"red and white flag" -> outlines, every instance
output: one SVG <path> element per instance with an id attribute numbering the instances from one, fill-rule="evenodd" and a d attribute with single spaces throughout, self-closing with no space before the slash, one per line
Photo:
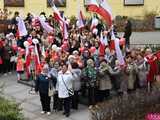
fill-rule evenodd
<path id="1" fill-rule="evenodd" d="M 56 6 L 53 4 L 52 9 L 53 9 L 54 17 L 58 22 L 62 21 L 60 22 L 65 22 L 63 18 L 62 18 L 60 13 Z"/>
<path id="2" fill-rule="evenodd" d="M 35 59 L 34 57 L 35 61 L 35 69 L 38 74 L 38 70 L 40 65 L 39 53 L 38 52 L 37 45 L 35 45 Z"/>
<path id="3" fill-rule="evenodd" d="M 96 13 L 100 15 L 106 22 L 110 27 L 112 25 L 112 21 L 113 19 L 111 7 L 109 5 L 106 0 L 99 0 L 99 2 L 98 4 L 96 0 L 90 0 L 87 5 L 88 5 L 88 11 Z"/>
<path id="4" fill-rule="evenodd" d="M 95 16 L 94 18 L 93 16 L 91 24 L 90 29 L 93 33 L 94 30 L 96 30 L 96 26 L 98 25 L 98 20 Z"/>
<path id="5" fill-rule="evenodd" d="M 26 74 L 27 78 L 29 78 L 30 72 L 29 68 L 31 60 L 31 55 L 29 50 L 30 46 L 29 42 L 27 41 L 24 42 L 25 50 L 25 64 L 26 68 L 25 66 L 26 70 Z"/>
<path id="6" fill-rule="evenodd" d="M 40 63 L 41 65 L 39 56 L 38 47 L 37 46 L 39 42 L 38 39 L 33 39 L 32 41 L 34 44 L 35 45 L 34 48 L 35 55 L 34 55 L 35 69 L 36 73 L 40 72 L 39 71 L 40 65 Z"/>
<path id="7" fill-rule="evenodd" d="M 100 56 L 104 56 L 105 55 L 105 51 L 106 47 L 108 44 L 108 42 L 107 37 L 102 35 L 102 32 L 101 35 L 99 39 L 100 44 L 99 47 L 99 54 Z"/>
<path id="8" fill-rule="evenodd" d="M 28 34 L 28 33 L 24 22 L 22 18 L 21 17 L 17 17 L 16 19 L 18 22 L 18 28 L 19 36 L 22 36 L 20 37 L 25 36 Z"/>
<path id="9" fill-rule="evenodd" d="M 115 48 L 116 53 L 118 61 L 119 61 L 120 65 L 124 65 L 125 63 L 124 58 L 122 54 L 122 52 L 120 48 L 119 39 L 115 37 L 113 30 L 112 31 L 112 35 L 111 39 L 114 40 Z"/>
<path id="10" fill-rule="evenodd" d="M 107 1 L 108 0 L 98 0 L 100 1 L 99 12 L 99 16 L 100 14 L 103 18 L 108 24 L 110 27 L 112 25 L 113 15 L 112 14 L 112 10 L 110 6 Z"/>
<path id="11" fill-rule="evenodd" d="M 98 5 L 97 0 L 89 0 L 87 4 L 87 7 L 88 11 L 98 13 L 99 11 L 99 3 Z"/>
<path id="12" fill-rule="evenodd" d="M 68 35 L 67 24 L 66 22 L 63 22 L 63 40 L 67 40 L 68 39 Z"/>
<path id="13" fill-rule="evenodd" d="M 108 45 L 108 40 L 106 34 L 104 37 L 102 33 L 101 32 L 100 41 L 100 42 L 106 46 Z"/>
<path id="14" fill-rule="evenodd" d="M 48 32 L 46 33 L 50 33 L 53 32 L 53 28 L 40 17 L 38 17 L 39 20 L 44 30 Z"/>
<path id="15" fill-rule="evenodd" d="M 99 54 L 100 56 L 104 56 L 105 54 L 105 50 L 106 46 L 100 41 L 99 50 Z"/>
<path id="16" fill-rule="evenodd" d="M 77 25 L 79 29 L 83 28 L 84 26 L 84 17 L 81 10 L 79 10 L 78 15 Z"/>
<path id="17" fill-rule="evenodd" d="M 55 19 L 59 22 L 61 29 L 63 33 L 63 39 L 66 40 L 68 39 L 68 35 L 67 26 L 68 23 L 67 22 L 64 18 L 65 17 L 62 17 L 59 11 L 55 5 L 54 2 L 55 1 L 49 0 L 53 10 L 54 16 Z"/>

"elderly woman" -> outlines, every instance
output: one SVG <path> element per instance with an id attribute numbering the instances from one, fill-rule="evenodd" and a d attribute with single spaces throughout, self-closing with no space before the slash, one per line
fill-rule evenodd
<path id="1" fill-rule="evenodd" d="M 49 115 L 51 114 L 50 105 L 50 101 L 51 99 L 49 95 L 48 96 L 49 86 L 49 81 L 50 79 L 48 74 L 49 70 L 49 68 L 47 64 L 45 64 L 42 69 L 42 70 L 41 74 L 39 74 L 36 81 L 34 82 L 36 83 L 35 86 L 35 91 L 38 92 L 39 90 L 40 99 L 42 107 L 41 115 L 42 114 L 47 113 Z"/>
<path id="2" fill-rule="evenodd" d="M 96 88 L 97 88 L 96 84 L 96 80 L 97 76 L 95 75 L 97 75 L 96 70 L 94 65 L 94 61 L 92 59 L 88 59 L 90 60 L 87 60 L 87 66 L 83 69 L 82 74 L 84 80 L 86 84 L 86 86 L 88 90 L 88 99 L 89 105 L 95 105 L 96 103 Z"/>
<path id="3" fill-rule="evenodd" d="M 64 104 L 63 103 L 64 107 L 64 112 L 63 114 L 67 117 L 69 117 L 70 113 L 70 108 L 71 96 L 74 94 L 71 94 L 71 91 L 73 91 L 73 78 L 72 74 L 68 69 L 68 65 L 64 63 L 61 65 L 61 70 L 62 71 L 58 72 L 57 84 L 56 88 L 57 86 L 58 93 L 58 97 L 63 100 Z"/>
<path id="4" fill-rule="evenodd" d="M 99 85 L 99 89 L 98 91 L 99 95 L 98 93 L 99 102 L 102 102 L 105 98 L 109 97 L 110 93 L 111 88 L 112 90 L 111 75 L 115 75 L 119 73 L 121 71 L 117 70 L 113 71 L 111 67 L 111 65 L 110 67 L 106 60 L 102 60 L 104 61 L 101 61 L 99 69 L 98 79 Z"/>

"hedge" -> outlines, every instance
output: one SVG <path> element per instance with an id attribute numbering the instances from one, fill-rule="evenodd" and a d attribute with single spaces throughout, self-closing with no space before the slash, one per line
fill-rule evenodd
<path id="1" fill-rule="evenodd" d="M 21 108 L 20 110 L 18 104 L 15 103 L 5 99 L 2 97 L 0 97 L 0 120 L 24 120 L 23 116 L 21 112 Z"/>
<path id="2" fill-rule="evenodd" d="M 90 111 L 92 120 L 144 120 L 146 116 L 150 113 L 159 113 L 160 109 L 160 91 L 158 90 L 153 91 L 150 93 L 146 92 L 146 90 L 142 89 L 143 90 L 138 90 L 135 92 L 131 94 L 126 95 L 113 98 L 112 99 L 99 104 L 98 105 L 98 106 L 91 109 Z M 159 90 L 159 87 L 158 88 Z"/>

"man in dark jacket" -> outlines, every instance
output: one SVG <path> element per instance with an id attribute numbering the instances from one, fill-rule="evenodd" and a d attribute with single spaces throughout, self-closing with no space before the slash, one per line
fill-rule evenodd
<path id="1" fill-rule="evenodd" d="M 125 24 L 124 37 L 126 41 L 126 47 L 129 48 L 130 42 L 130 37 L 132 33 L 132 25 L 130 21 L 131 20 L 126 20 Z"/>

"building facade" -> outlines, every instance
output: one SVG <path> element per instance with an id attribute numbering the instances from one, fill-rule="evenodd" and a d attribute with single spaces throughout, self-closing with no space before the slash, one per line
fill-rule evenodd
<path id="1" fill-rule="evenodd" d="M 145 14 L 147 12 L 154 11 L 158 13 L 158 16 L 160 16 L 160 0 L 108 0 L 108 2 L 112 8 L 113 14 L 115 16 L 119 15 L 122 16 L 127 16 L 137 18 L 142 18 Z M 47 0 L 24 0 L 24 6 L 18 7 L 10 7 L 6 6 L 6 3 L 5 3 L 7 0 L 0 0 L 0 8 L 3 9 L 4 7 L 13 12 L 15 11 L 19 11 L 22 17 L 23 16 L 24 16 L 29 12 L 33 13 L 35 15 L 39 15 L 39 13 L 43 11 L 48 15 L 52 14 L 52 9 L 49 7 L 47 7 Z M 66 0 L 66 4 L 65 7 L 60 7 L 58 8 L 66 14 L 64 15 L 68 17 L 73 16 L 77 16 L 77 13 L 79 6 L 82 11 L 83 11 L 84 15 L 90 17 L 92 14 L 86 11 L 85 2 L 86 0 Z M 17 2 L 22 0 L 16 0 Z M 10 1 L 12 0 L 8 0 L 8 3 Z"/>

